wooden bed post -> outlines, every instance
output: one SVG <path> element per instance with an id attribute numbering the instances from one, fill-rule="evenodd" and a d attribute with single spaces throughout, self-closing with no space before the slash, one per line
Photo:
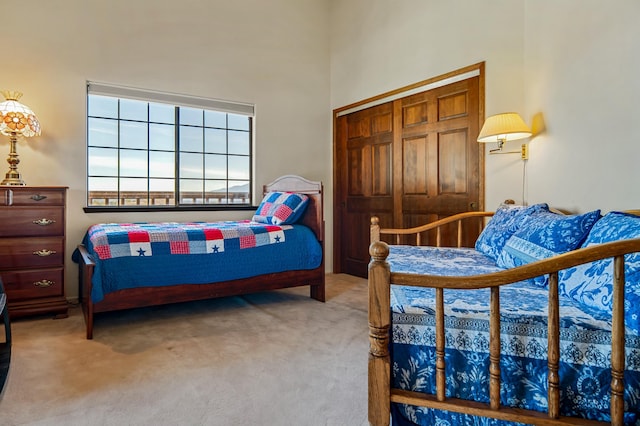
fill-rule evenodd
<path id="1" fill-rule="evenodd" d="M 610 405 L 611 417 L 611 422 L 613 426 L 623 425 L 624 407 L 624 393 L 625 347 L 624 291 L 625 286 L 624 255 L 614 256 L 613 266 L 614 270 L 612 312 L 612 327 L 611 380 L 611 401 Z"/>
<path id="2" fill-rule="evenodd" d="M 489 370 L 490 372 L 490 408 L 497 411 L 500 407 L 500 396 L 501 378 L 500 361 L 501 357 L 500 314 L 500 287 L 491 287 L 490 292 L 490 355 L 489 354 L 490 362 Z"/>
<path id="3" fill-rule="evenodd" d="M 560 414 L 560 381 L 559 372 L 560 350 L 560 315 L 559 304 L 558 281 L 558 272 L 549 274 L 548 295 L 549 299 L 548 324 L 548 414 L 550 418 L 558 418 Z"/>
<path id="4" fill-rule="evenodd" d="M 368 268 L 368 284 L 369 298 L 368 315 L 370 347 L 368 365 L 368 416 L 370 424 L 376 426 L 389 426 L 390 414 L 390 355 L 389 351 L 390 331 L 390 268 L 386 259 L 389 253 L 389 248 L 385 243 L 377 241 L 371 244 L 369 251 L 372 258 Z"/>
<path id="5" fill-rule="evenodd" d="M 371 216 L 370 235 L 370 241 L 371 243 L 380 241 L 380 231 L 379 218 L 375 216 Z"/>
<path id="6" fill-rule="evenodd" d="M 435 315 L 436 341 L 435 351 L 436 357 L 436 396 L 438 401 L 444 401 L 446 398 L 446 375 L 445 371 L 446 367 L 445 354 L 445 348 L 446 342 L 445 338 L 444 291 L 442 288 L 435 288 L 436 298 L 436 311 Z"/>
<path id="7" fill-rule="evenodd" d="M 93 339 L 93 326 L 94 314 L 93 303 L 91 298 L 92 290 L 92 278 L 94 271 L 95 264 L 91 256 L 84 245 L 78 245 L 78 251 L 81 258 L 79 262 L 79 301 L 82 307 L 86 326 L 86 339 Z"/>

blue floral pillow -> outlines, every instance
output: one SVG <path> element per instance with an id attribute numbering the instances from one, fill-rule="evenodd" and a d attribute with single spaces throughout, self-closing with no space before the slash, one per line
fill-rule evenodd
<path id="1" fill-rule="evenodd" d="M 505 268 L 511 268 L 524 265 L 535 261 L 540 260 L 578 248 L 583 242 L 591 229 L 600 217 L 600 209 L 581 215 L 565 215 L 553 213 L 548 211 L 535 213 L 527 217 L 519 229 L 506 242 L 496 262 L 498 266 Z M 546 277 L 539 277 L 533 281 L 542 286 L 546 283 Z"/>
<path id="2" fill-rule="evenodd" d="M 536 212 L 543 211 L 548 211 L 548 204 L 539 204 L 527 207 L 503 204 L 498 208 L 493 216 L 488 222 L 476 241 L 475 248 L 477 250 L 495 261 L 498 257 L 507 240 L 517 231 L 526 217 Z"/>
<path id="3" fill-rule="evenodd" d="M 264 197 L 261 203 L 253 216 L 252 221 L 262 223 L 278 225 L 291 224 L 296 222 L 302 215 L 308 203 L 308 196 L 304 194 L 287 192 L 269 192 Z"/>
<path id="4" fill-rule="evenodd" d="M 562 293 L 576 302 L 579 307 L 592 314 L 603 315 L 607 318 L 611 318 L 613 291 L 612 287 L 613 277 L 612 259 L 604 259 L 561 271 L 559 275 L 559 288 Z M 640 238 L 640 217 L 619 212 L 610 212 L 596 223 L 584 243 L 583 247 L 609 242 L 628 239 Z M 633 253 L 625 256 L 625 326 L 636 334 L 640 334 L 640 280 L 640 253 Z"/>

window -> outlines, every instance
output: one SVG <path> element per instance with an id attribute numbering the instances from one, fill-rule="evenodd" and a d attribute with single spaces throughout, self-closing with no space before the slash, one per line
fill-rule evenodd
<path id="1" fill-rule="evenodd" d="M 251 204 L 251 179 L 253 119 L 253 106 L 222 101 L 92 83 L 87 84 L 87 206 L 99 208 L 150 208 L 238 207 Z"/>

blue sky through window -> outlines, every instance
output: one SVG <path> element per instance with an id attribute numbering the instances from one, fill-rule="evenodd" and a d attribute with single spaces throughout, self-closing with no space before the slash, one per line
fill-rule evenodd
<path id="1" fill-rule="evenodd" d="M 90 205 L 92 192 L 175 192 L 177 186 L 180 193 L 203 193 L 201 197 L 192 198 L 184 203 L 237 203 L 228 199 L 207 200 L 206 193 L 246 192 L 245 203 L 250 203 L 249 196 L 251 173 L 251 118 L 246 115 L 145 101 L 92 94 L 88 94 L 87 141 L 88 149 L 88 188 Z"/>

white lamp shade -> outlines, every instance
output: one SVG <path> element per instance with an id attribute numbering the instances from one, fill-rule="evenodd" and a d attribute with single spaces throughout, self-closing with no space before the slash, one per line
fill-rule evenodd
<path id="1" fill-rule="evenodd" d="M 478 137 L 477 141 L 483 143 L 516 140 L 526 138 L 531 136 L 531 130 L 525 123 L 519 114 L 511 112 L 492 115 L 486 119 Z"/>
<path id="2" fill-rule="evenodd" d="M 17 101 L 23 95 L 19 92 L 4 91 L 1 93 L 5 96 L 6 100 L 0 104 L 0 132 L 4 135 L 10 135 L 14 133 L 23 136 L 28 137 L 40 135 L 41 131 L 40 124 L 33 111 L 28 107 Z"/>

